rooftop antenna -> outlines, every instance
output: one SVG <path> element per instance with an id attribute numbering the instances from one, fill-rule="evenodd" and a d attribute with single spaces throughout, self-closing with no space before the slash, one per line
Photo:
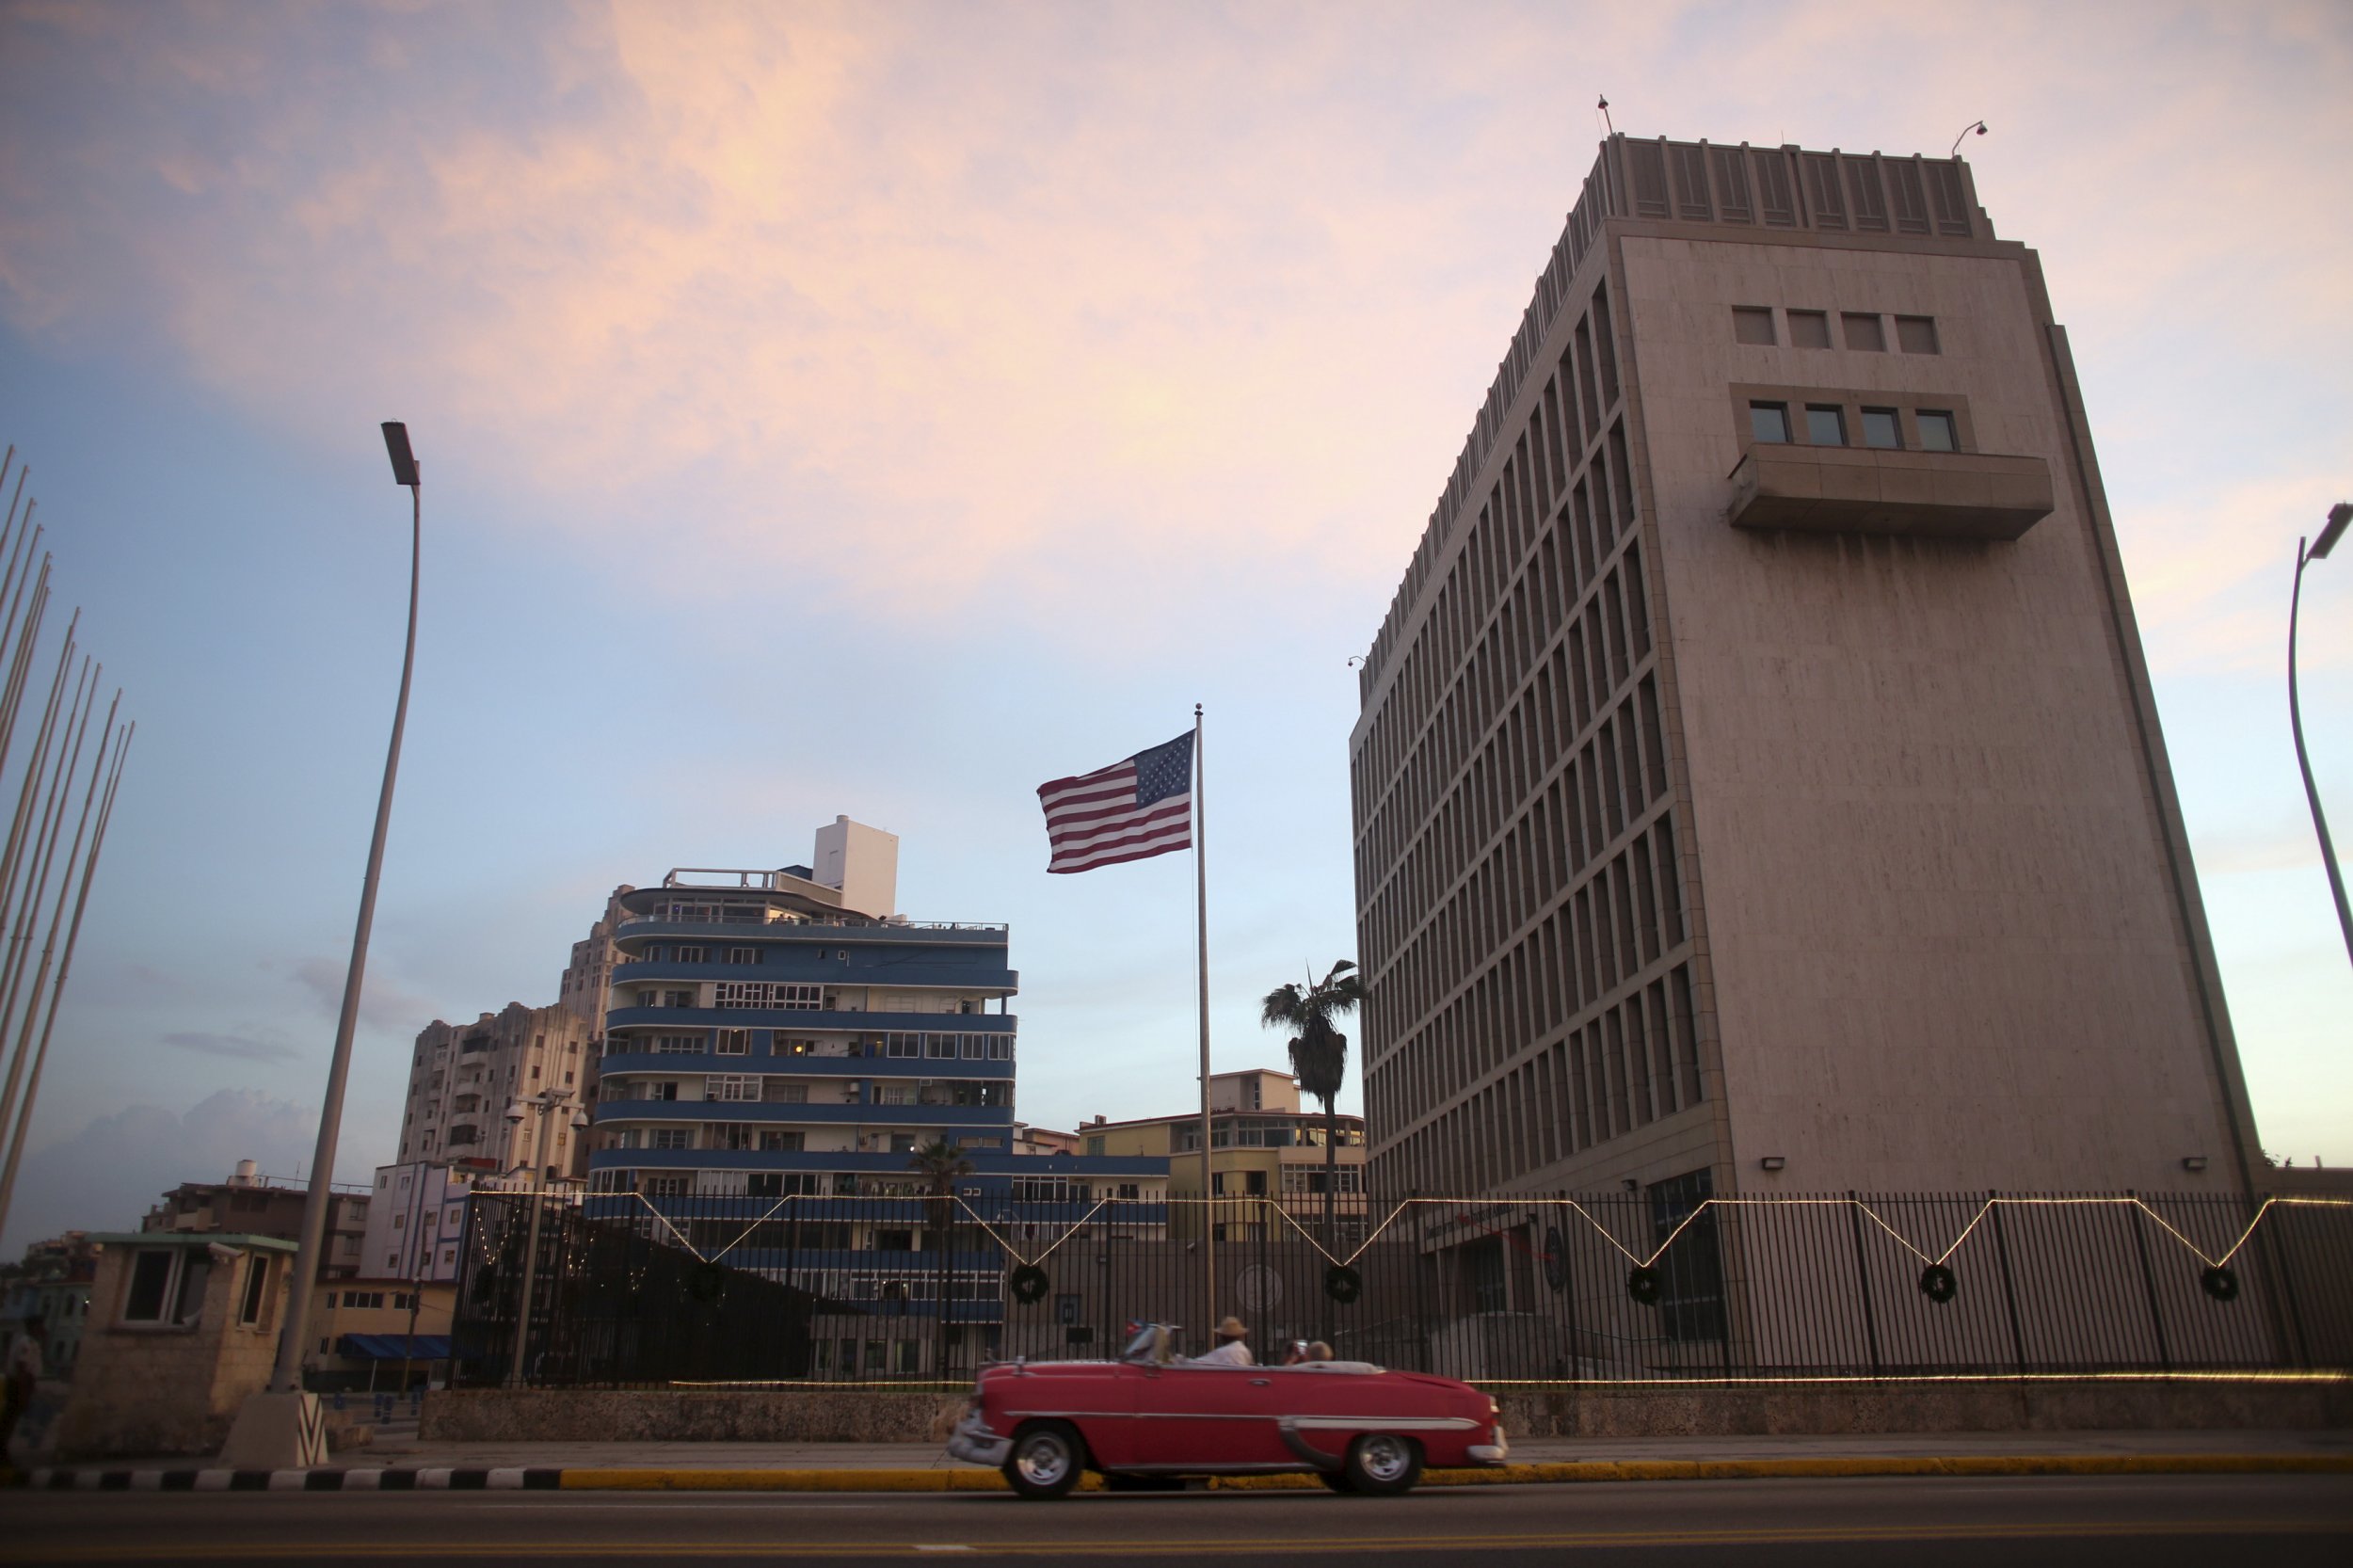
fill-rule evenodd
<path id="1" fill-rule="evenodd" d="M 1985 121 L 1979 120 L 1965 127 L 1955 138 L 1948 156 L 1957 156 L 1960 144 L 1974 131 L 1978 136 L 1987 135 L 1988 127 Z"/>
<path id="2" fill-rule="evenodd" d="M 1597 109 L 1603 117 L 1607 133 L 1614 136 L 1614 125 L 1609 116 L 1609 104 L 1605 95 L 1598 98 Z"/>

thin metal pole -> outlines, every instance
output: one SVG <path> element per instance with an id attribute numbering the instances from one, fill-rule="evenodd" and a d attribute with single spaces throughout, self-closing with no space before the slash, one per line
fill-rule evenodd
<path id="1" fill-rule="evenodd" d="M 2291 604 L 2288 657 L 2289 695 L 2292 731 L 2298 764 L 2348 957 L 2353 959 L 2353 908 L 2349 908 L 2346 888 L 2339 868 L 2305 747 L 2297 689 L 2297 644 L 2301 579 L 2307 560 L 2307 538 L 2299 537 Z"/>
<path id="2" fill-rule="evenodd" d="M 81 880 L 56 983 L 50 993 L 47 1013 L 25 1087 L 5 1169 L 0 1171 L 0 1226 L 5 1224 L 46 1055 L 68 979 L 89 891 L 125 763 L 128 746 L 136 726 L 127 726 L 117 744 L 88 854 L 83 862 Z"/>
<path id="3" fill-rule="evenodd" d="M 412 485 L 412 560 L 406 648 L 393 721 L 317 1138 L 298 1253 L 295 1264 L 294 1290 L 270 1386 L 277 1393 L 298 1393 L 312 1289 L 322 1273 L 322 1254 L 343 1104 L 409 696 L 415 650 L 421 559 L 421 484 Z"/>
<path id="4" fill-rule="evenodd" d="M 507 1379 L 508 1387 L 523 1386 L 523 1369 L 531 1315 L 542 1204 L 549 1123 L 554 1104 L 543 1095 L 536 1104 L 539 1115 L 532 1185 L 528 1200 L 530 1207 L 515 1339 Z"/>
<path id="5" fill-rule="evenodd" d="M 62 831 L 61 799 L 75 776 L 94 702 L 91 664 L 86 658 L 84 673 L 74 697 L 74 713 L 67 726 L 75 731 L 66 766 L 56 774 L 37 840 L 35 865 L 26 867 L 27 897 L 18 916 L 0 977 L 0 1032 L 15 1019 L 31 937 L 55 864 L 55 851 Z M 4 1086 L 0 1084 L 0 1133 L 5 1131 L 14 1108 L 20 1075 L 26 1063 L 41 991 L 59 920 L 63 920 L 66 886 L 60 886 L 57 911 L 51 917 L 50 946 L 44 950 L 40 973 L 34 980 Z M 120 695 L 118 691 L 98 752 L 72 849 L 67 857 L 67 887 L 71 884 L 72 867 L 78 853 L 111 738 Z"/>
<path id="6" fill-rule="evenodd" d="M 1204 1346 L 1213 1338 L 1216 1323 L 1216 1206 L 1212 1171 L 1211 1148 L 1209 989 L 1206 905 L 1206 773 L 1202 707 L 1196 703 L 1194 738 L 1193 842 L 1196 869 L 1197 945 L 1202 1181 L 1205 1205 L 1205 1225 L 1202 1242 L 1204 1265 Z"/>

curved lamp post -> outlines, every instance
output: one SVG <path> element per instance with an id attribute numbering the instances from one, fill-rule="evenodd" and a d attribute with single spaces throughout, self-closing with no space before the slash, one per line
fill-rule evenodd
<path id="1" fill-rule="evenodd" d="M 2307 550 L 2305 538 L 2299 538 L 2291 609 L 2288 669 L 2291 721 L 2296 751 L 2338 918 L 2349 957 L 2353 959 L 2353 912 L 2349 912 L 2345 886 L 2336 859 L 2305 747 L 2297 692 L 2296 654 L 2301 580 L 2308 560 L 2325 559 L 2353 521 L 2353 503 L 2340 503 L 2332 506 L 2318 539 Z"/>
<path id="2" fill-rule="evenodd" d="M 342 1110 L 411 682 L 416 640 L 421 550 L 421 479 L 404 423 L 386 422 L 381 426 L 396 484 L 410 488 L 412 499 L 412 555 L 406 649 L 395 711 L 315 1148 L 290 1302 L 270 1386 L 274 1393 L 299 1393 L 312 1294 L 323 1272 L 323 1250 Z"/>

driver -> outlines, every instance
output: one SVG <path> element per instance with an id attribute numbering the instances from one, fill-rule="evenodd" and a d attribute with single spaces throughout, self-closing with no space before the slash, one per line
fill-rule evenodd
<path id="1" fill-rule="evenodd" d="M 1216 1346 L 1194 1361 L 1196 1365 L 1225 1365 L 1246 1367 L 1255 1365 L 1255 1359 L 1245 1342 L 1248 1328 L 1237 1318 L 1229 1316 L 1220 1321 L 1215 1332 Z"/>

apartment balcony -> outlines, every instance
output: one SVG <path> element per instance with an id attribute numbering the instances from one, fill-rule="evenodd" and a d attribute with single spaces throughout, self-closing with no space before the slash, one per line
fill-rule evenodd
<path id="1" fill-rule="evenodd" d="M 2013 541 L 2055 508 L 2050 467 L 2041 456 L 1763 443 L 1753 446 L 1732 472 L 1728 521 L 1743 529 Z"/>
<path id="2" fill-rule="evenodd" d="M 856 1126 L 910 1129 L 967 1128 L 1011 1128 L 1014 1107 L 858 1103 L 794 1103 L 680 1099 L 675 1100 L 614 1099 L 598 1102 L 594 1108 L 594 1124 L 600 1131 L 632 1124 L 750 1123 L 782 1126 Z"/>
<path id="3" fill-rule="evenodd" d="M 783 950 L 760 964 L 741 965 L 719 962 L 686 963 L 635 959 L 615 963 L 610 983 L 616 987 L 633 984 L 712 982 L 760 982 L 841 986 L 874 986 L 890 990 L 941 989 L 969 994 L 1012 995 L 1018 992 L 1018 971 L 994 964 L 905 961 L 868 964 L 833 958 L 829 952 Z"/>
<path id="4" fill-rule="evenodd" d="M 716 1028 L 743 1028 L 781 1032 L 797 1036 L 846 1032 L 868 1033 L 895 1032 L 1015 1033 L 1018 1016 L 1007 1014 L 914 1014 L 781 1008 L 711 1008 L 636 1005 L 615 1007 L 606 1014 L 606 1031 L 646 1028 L 683 1030 Z"/>
<path id="5" fill-rule="evenodd" d="M 1008 1059 L 982 1060 L 834 1055 L 729 1055 L 639 1051 L 605 1055 L 600 1063 L 600 1078 L 609 1080 L 625 1076 L 648 1075 L 671 1077 L 714 1074 L 749 1074 L 798 1079 L 913 1080 L 918 1079 L 993 1080 L 1012 1081 L 1016 1064 Z"/>

